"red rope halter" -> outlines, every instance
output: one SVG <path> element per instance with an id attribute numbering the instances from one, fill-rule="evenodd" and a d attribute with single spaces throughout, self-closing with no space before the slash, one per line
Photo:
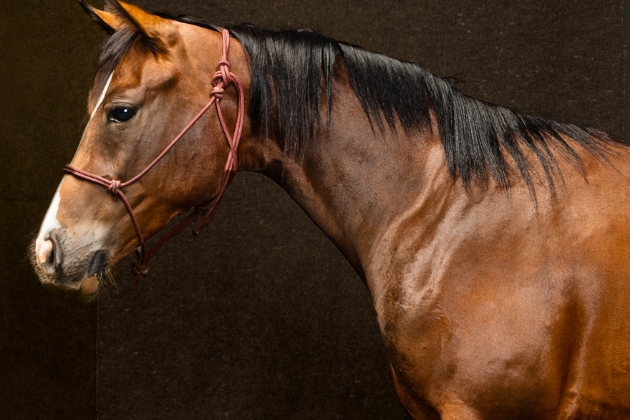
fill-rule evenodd
<path id="1" fill-rule="evenodd" d="M 149 261 L 158 249 L 174 236 L 183 230 L 200 216 L 204 216 L 193 232 L 195 236 L 208 223 L 215 213 L 227 187 L 230 183 L 237 169 L 237 151 L 242 131 L 244 116 L 244 95 L 241 83 L 237 76 L 230 69 L 230 64 L 227 58 L 230 40 L 229 33 L 226 29 L 221 29 L 223 50 L 222 58 L 212 79 L 213 88 L 210 94 L 212 98 L 188 124 L 155 159 L 134 177 L 124 182 L 117 180 L 110 180 L 83 170 L 67 165 L 63 169 L 66 173 L 105 187 L 110 193 L 119 197 L 125 206 L 134 226 L 139 245 L 136 251 L 137 261 L 133 266 L 132 271 L 135 275 L 134 284 L 138 282 L 142 277 L 148 275 L 148 265 Z M 213 102 L 216 106 L 217 114 L 223 131 L 227 139 L 230 150 L 221 180 L 220 191 L 209 209 L 208 204 L 197 207 L 184 219 L 165 235 L 146 253 L 144 238 L 132 208 L 122 189 L 136 182 L 157 164 L 201 117 L 210 108 Z M 223 96 L 225 89 L 230 83 L 236 87 L 238 94 L 238 109 L 234 132 L 230 135 L 221 110 L 220 101 Z"/>

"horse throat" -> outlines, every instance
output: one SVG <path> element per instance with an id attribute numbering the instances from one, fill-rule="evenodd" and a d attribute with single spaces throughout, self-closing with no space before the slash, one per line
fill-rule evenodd
<path id="1" fill-rule="evenodd" d="M 444 160 L 443 151 L 438 136 L 430 128 L 409 137 L 393 130 L 380 131 L 371 125 L 352 90 L 348 87 L 334 94 L 335 101 L 329 129 L 307 145 L 300 159 L 283 154 L 281 171 L 276 169 L 264 173 L 283 187 L 292 198 L 339 249 L 362 279 L 369 285 L 370 281 L 366 276 L 375 257 L 380 242 L 387 239 L 389 229 L 416 209 L 425 205 L 437 195 L 443 196 L 452 185 Z"/>

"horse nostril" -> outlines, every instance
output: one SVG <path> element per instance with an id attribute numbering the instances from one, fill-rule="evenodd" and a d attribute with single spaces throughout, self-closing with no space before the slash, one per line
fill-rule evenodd
<path id="1" fill-rule="evenodd" d="M 50 240 L 46 240 L 41 243 L 37 255 L 37 259 L 39 263 L 42 267 L 47 264 L 54 265 L 54 243 Z"/>
<path id="2" fill-rule="evenodd" d="M 43 240 L 38 247 L 37 254 L 37 261 L 46 274 L 52 278 L 59 277 L 61 270 L 62 256 L 59 242 L 57 237 L 52 232 L 48 235 L 49 239 Z"/>

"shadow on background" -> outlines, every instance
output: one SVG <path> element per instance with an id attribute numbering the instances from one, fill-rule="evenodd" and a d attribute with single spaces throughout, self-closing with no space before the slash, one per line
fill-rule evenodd
<path id="1" fill-rule="evenodd" d="M 152 266 L 152 275 L 138 287 L 131 287 L 127 260 L 120 263 L 119 290 L 110 290 L 97 304 L 83 305 L 72 295 L 42 288 L 27 264 L 26 252 L 62 175 L 60 168 L 72 158 L 85 122 L 85 106 L 101 36 L 74 0 L 51 2 L 29 0 L 0 3 L 0 58 L 0 162 L 3 172 L 0 195 L 2 254 L 0 265 L 0 418 L 79 419 L 185 418 L 284 419 L 407 419 L 395 398 L 388 376 L 387 363 L 367 290 L 336 249 L 276 185 L 257 174 L 238 175 L 213 223 L 196 240 L 185 234 L 159 252 Z M 621 0 L 485 2 L 472 1 L 374 2 L 322 0 L 318 2 L 253 1 L 139 0 L 133 3 L 148 9 L 195 15 L 220 25 L 248 22 L 267 28 L 310 27 L 326 35 L 406 60 L 418 61 L 437 74 L 465 81 L 457 86 L 468 94 L 526 112 L 603 129 L 619 139 L 623 139 L 624 105 L 624 44 Z"/>

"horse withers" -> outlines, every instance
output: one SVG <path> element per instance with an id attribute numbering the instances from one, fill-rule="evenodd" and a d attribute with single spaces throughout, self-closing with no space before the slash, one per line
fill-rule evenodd
<path id="1" fill-rule="evenodd" d="M 395 390 L 407 411 L 416 419 L 630 418 L 630 289 L 629 150 L 599 131 L 523 114 L 464 95 L 417 64 L 403 62 L 306 31 L 270 32 L 242 24 L 222 31 L 197 19 L 156 16 L 126 3 L 111 1 L 103 11 L 84 5 L 91 17 L 111 35 L 103 47 L 87 108 L 91 116 L 76 153 L 59 186 L 33 246 L 33 264 L 42 282 L 90 293 L 101 287 L 109 268 L 134 250 L 139 254 L 136 275 L 146 275 L 153 250 L 144 250 L 144 241 L 162 229 L 174 216 L 192 209 L 191 215 L 159 245 L 197 218 L 206 224 L 235 171 L 257 171 L 279 183 L 344 254 L 370 291 L 388 353 Z"/>

